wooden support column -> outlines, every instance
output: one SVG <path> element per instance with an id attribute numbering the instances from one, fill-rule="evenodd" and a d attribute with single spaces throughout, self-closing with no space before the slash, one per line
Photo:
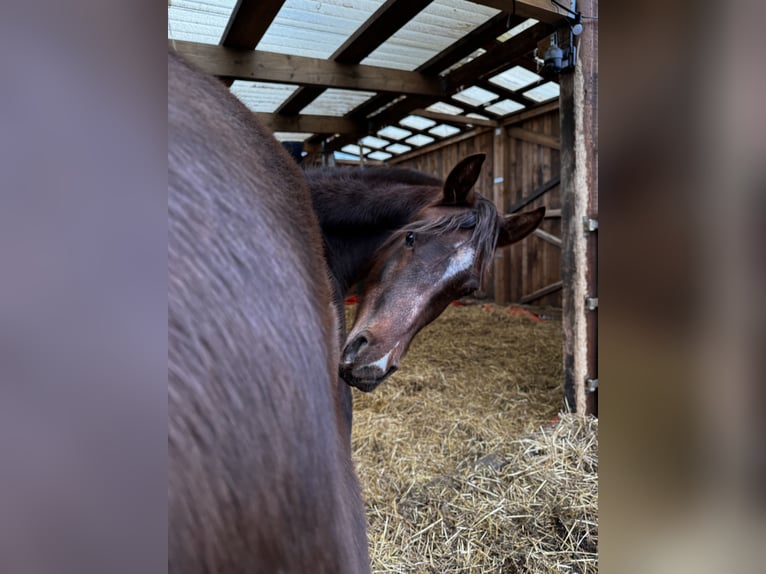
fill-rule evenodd
<path id="1" fill-rule="evenodd" d="M 561 166 L 562 194 L 562 247 L 561 274 L 563 282 L 563 309 L 565 396 L 568 408 L 579 413 L 597 413 L 597 392 L 589 392 L 587 380 L 598 380 L 597 363 L 597 309 L 589 310 L 586 299 L 597 300 L 597 236 L 595 231 L 587 231 L 587 219 L 598 220 L 598 122 L 597 118 L 598 42 L 597 20 L 588 19 L 583 21 L 584 32 L 578 37 L 579 53 L 575 71 L 560 75 Z M 580 0 L 576 9 L 590 16 L 597 16 L 598 0 Z"/>
<path id="2" fill-rule="evenodd" d="M 507 139 L 506 128 L 498 127 L 494 129 L 493 150 L 493 201 L 501 214 L 505 213 L 508 200 L 508 176 Z M 504 305 L 508 303 L 510 294 L 507 280 L 510 256 L 508 247 L 496 251 L 495 256 L 493 277 L 494 281 L 494 299 L 497 304 Z"/>

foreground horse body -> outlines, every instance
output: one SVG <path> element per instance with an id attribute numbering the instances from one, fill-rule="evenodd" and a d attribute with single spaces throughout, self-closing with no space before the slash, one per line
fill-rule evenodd
<path id="1" fill-rule="evenodd" d="M 343 380 L 363 391 L 371 391 L 398 369 L 401 361 L 415 335 L 441 314 L 450 302 L 479 288 L 492 263 L 495 250 L 521 240 L 539 226 L 546 208 L 502 217 L 491 202 L 473 190 L 485 158 L 483 153 L 464 158 L 450 173 L 445 181 L 413 170 L 390 168 L 374 168 L 362 170 L 336 169 L 309 169 L 306 173 L 324 238 L 326 255 L 334 284 L 336 302 L 340 305 L 349 286 L 363 279 L 364 286 L 355 321 L 343 345 L 339 373 Z M 341 394 L 346 393 L 346 408 L 350 409 L 350 392 L 341 385 Z"/>
<path id="2" fill-rule="evenodd" d="M 337 388 L 338 330 L 322 249 L 320 232 L 302 174 L 272 136 L 253 120 L 252 115 L 214 79 L 207 78 L 170 53 L 168 67 L 169 234 L 168 239 L 168 529 L 169 573 L 272 573 L 369 573 L 364 510 L 350 456 Z"/>

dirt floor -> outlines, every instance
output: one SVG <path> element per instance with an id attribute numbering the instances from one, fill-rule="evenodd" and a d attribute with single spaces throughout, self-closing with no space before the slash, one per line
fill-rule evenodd
<path id="1" fill-rule="evenodd" d="M 371 394 L 355 391 L 353 449 L 368 512 L 371 559 L 375 573 L 400 573 L 597 572 L 597 419 L 562 414 L 562 351 L 560 314 L 557 310 L 506 307 L 476 302 L 448 308 L 443 315 L 417 336 L 397 373 Z M 353 317 L 354 306 L 347 306 L 347 317 Z"/>

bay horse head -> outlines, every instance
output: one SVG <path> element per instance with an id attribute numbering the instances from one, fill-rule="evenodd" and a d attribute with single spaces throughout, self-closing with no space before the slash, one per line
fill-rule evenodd
<path id="1" fill-rule="evenodd" d="M 454 299 L 467 295 L 478 289 L 492 265 L 495 250 L 521 240 L 537 228 L 544 216 L 545 207 L 518 214 L 501 216 L 493 203 L 473 190 L 485 158 L 484 153 L 466 157 L 452 170 L 442 188 L 434 187 L 433 201 L 417 213 L 410 223 L 395 231 L 378 250 L 374 264 L 365 279 L 356 318 L 342 350 L 339 374 L 345 381 L 363 391 L 371 391 L 397 370 L 415 335 L 440 315 Z"/>

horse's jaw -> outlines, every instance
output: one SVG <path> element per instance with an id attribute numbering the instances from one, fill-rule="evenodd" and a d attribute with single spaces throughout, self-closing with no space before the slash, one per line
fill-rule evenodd
<path id="1" fill-rule="evenodd" d="M 390 366 L 387 372 L 381 376 L 359 376 L 355 374 L 353 366 L 341 364 L 339 368 L 339 376 L 349 385 L 358 389 L 363 392 L 371 392 L 395 372 L 399 369 L 394 365 Z"/>

